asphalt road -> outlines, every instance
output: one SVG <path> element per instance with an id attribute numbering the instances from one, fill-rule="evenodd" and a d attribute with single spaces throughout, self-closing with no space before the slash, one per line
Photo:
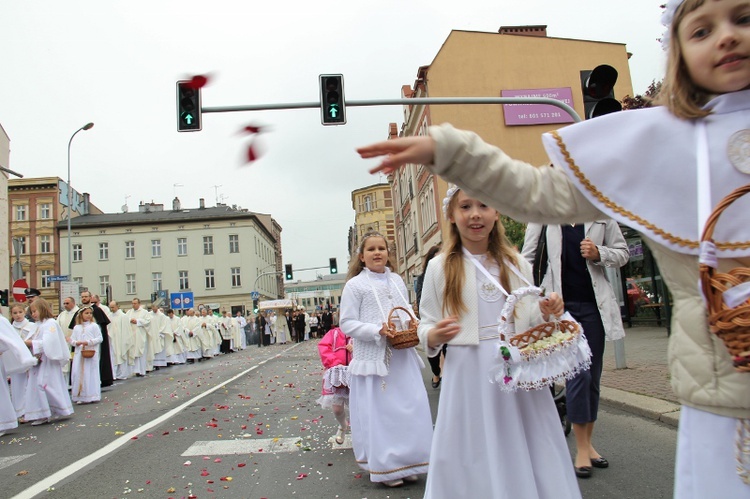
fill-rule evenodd
<path id="1" fill-rule="evenodd" d="M 314 403 L 319 395 L 322 372 L 314 340 L 298 345 L 256 347 L 191 365 L 163 368 L 147 377 L 121 382 L 105 391 L 100 404 L 77 406 L 74 417 L 39 427 L 24 425 L 0 439 L 0 480 L 3 497 L 112 498 L 328 498 L 422 498 L 425 480 L 393 490 L 372 483 L 353 461 L 349 441 L 338 447 L 330 440 L 337 426 L 331 413 Z M 671 498 L 676 433 L 674 428 L 606 407 L 601 411 L 596 440 L 599 451 L 609 459 L 611 467 L 580 483 L 584 498 Z M 440 392 L 429 387 L 429 369 L 423 370 L 434 412 Z"/>

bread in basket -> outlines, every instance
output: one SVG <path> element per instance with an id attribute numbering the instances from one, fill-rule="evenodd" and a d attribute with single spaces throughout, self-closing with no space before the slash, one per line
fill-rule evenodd
<path id="1" fill-rule="evenodd" d="M 567 312 L 561 317 L 551 321 L 542 323 L 516 335 L 513 330 L 512 319 L 516 303 L 525 296 L 543 296 L 543 290 L 535 285 L 514 290 L 508 298 L 502 311 L 499 325 L 498 364 L 490 371 L 490 379 L 504 391 L 511 392 L 521 389 L 528 390 L 540 389 L 566 379 L 570 379 L 580 372 L 589 369 L 591 362 L 591 351 L 580 324 Z"/>
<path id="2" fill-rule="evenodd" d="M 396 306 L 389 312 L 387 325 L 389 332 L 388 341 L 392 349 L 404 349 L 414 347 L 419 344 L 419 340 L 417 330 L 419 323 L 410 310 L 404 307 Z M 405 312 L 409 317 L 409 324 L 407 329 L 400 329 L 402 322 L 398 316 L 397 310 Z"/>

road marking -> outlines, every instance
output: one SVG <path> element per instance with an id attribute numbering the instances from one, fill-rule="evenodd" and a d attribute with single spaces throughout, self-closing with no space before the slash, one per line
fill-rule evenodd
<path id="1" fill-rule="evenodd" d="M 19 462 L 36 454 L 29 454 L 27 455 L 22 455 L 0 458 L 0 469 L 3 469 Z"/>
<path id="2" fill-rule="evenodd" d="M 224 441 L 197 441 L 188 448 L 181 456 L 213 455 L 224 455 L 258 453 L 276 453 L 295 452 L 300 450 L 298 443 L 302 442 L 302 439 L 298 437 L 292 437 L 288 438 L 257 439 L 239 439 Z"/>
<path id="3" fill-rule="evenodd" d="M 254 366 L 223 382 L 182 404 L 161 416 L 137 428 L 115 440 L 97 451 L 71 464 L 12 497 L 11 499 L 30 499 L 46 491 L 54 485 L 120 448 L 136 437 L 156 426 L 163 423 L 198 401 L 258 368 L 273 359 L 278 358 L 281 354 L 277 354 L 260 362 Z"/>

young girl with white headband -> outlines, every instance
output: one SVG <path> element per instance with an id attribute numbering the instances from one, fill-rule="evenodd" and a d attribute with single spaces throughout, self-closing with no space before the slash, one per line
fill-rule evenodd
<path id="1" fill-rule="evenodd" d="M 426 272 L 420 305 L 421 321 L 419 328 L 420 340 L 430 356 L 439 354 L 443 343 L 451 344 L 443 368 L 446 375 L 442 385 L 426 487 L 425 498 L 494 497 L 576 498 L 580 493 L 556 409 L 549 389 L 507 392 L 488 382 L 488 372 L 497 363 L 498 321 L 509 294 L 517 289 L 530 286 L 531 268 L 507 239 L 497 211 L 452 185 L 444 201 L 444 212 L 450 228 L 441 253 L 433 259 Z M 563 304 L 559 295 L 553 293 L 541 300 L 526 297 L 515 304 L 515 330 L 520 333 L 532 326 L 563 312 Z"/>
<path id="2" fill-rule="evenodd" d="M 712 237 L 717 244 L 714 257 L 702 252 L 701 235 L 711 210 L 731 191 L 750 182 L 750 0 L 669 0 L 663 19 L 668 29 L 663 41 L 668 50 L 667 71 L 656 107 L 607 115 L 543 135 L 543 142 L 555 168 L 533 166 L 511 158 L 473 133 L 456 130 L 448 125 L 430 128 L 428 136 L 392 140 L 359 149 L 365 159 L 389 154 L 373 172 L 390 173 L 405 163 L 422 164 L 517 220 L 545 223 L 591 222 L 604 214 L 641 232 L 656 259 L 674 300 L 669 353 L 672 386 L 682 405 L 680 418 L 674 495 L 679 498 L 750 498 L 750 373 L 738 371 L 722 340 L 708 329 L 707 306 L 699 286 L 699 261 L 716 267 L 719 272 L 750 264 L 750 226 L 747 222 L 750 196 L 741 197 L 725 210 Z"/>

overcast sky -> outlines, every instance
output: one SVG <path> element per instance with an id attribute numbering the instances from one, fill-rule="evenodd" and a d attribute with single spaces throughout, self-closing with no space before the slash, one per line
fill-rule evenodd
<path id="1" fill-rule="evenodd" d="M 281 225 L 284 262 L 299 268 L 327 266 L 329 257 L 337 256 L 342 272 L 347 262 L 346 240 L 354 218 L 350 191 L 386 180 L 366 173 L 369 165 L 353 152 L 357 146 L 386 138 L 388 122 L 403 122 L 400 106 L 347 108 L 347 126 L 321 127 L 319 109 L 211 114 L 204 115 L 202 132 L 176 132 L 175 81 L 190 74 L 209 73 L 214 77 L 203 91 L 203 107 L 318 101 L 318 74 L 343 73 L 347 100 L 399 98 L 401 85 L 413 85 L 418 67 L 430 64 L 452 29 L 496 32 L 501 25 L 547 24 L 548 36 L 622 43 L 634 54 L 630 61 L 634 93 L 641 93 L 663 73 L 663 54 L 656 39 L 661 35 L 659 0 L 467 0 L 457 1 L 435 0 L 278 0 L 270 3 L 247 0 L 65 0 L 3 1 L 0 7 L 0 122 L 11 139 L 10 168 L 28 177 L 67 176 L 67 144 L 73 132 L 91 120 L 96 126 L 74 137 L 71 156 L 71 183 L 78 192 L 89 192 L 93 203 L 107 213 L 138 209 L 139 202 L 163 203 L 169 209 L 176 194 L 184 207 L 197 207 L 201 197 L 209 207 L 221 202 L 273 215 Z M 271 131 L 260 137 L 261 159 L 247 166 L 243 161 L 248 139 L 237 131 L 248 124 L 267 125 Z M 295 278 L 312 279 L 315 272 L 295 273 Z"/>

